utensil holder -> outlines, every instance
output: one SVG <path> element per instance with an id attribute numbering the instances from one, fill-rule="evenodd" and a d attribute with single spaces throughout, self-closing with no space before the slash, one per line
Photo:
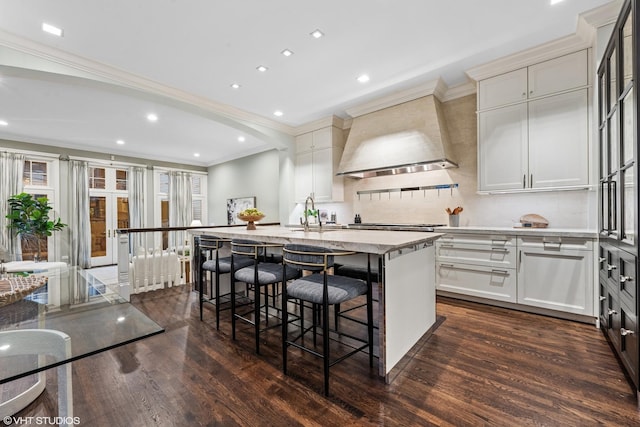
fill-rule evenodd
<path id="1" fill-rule="evenodd" d="M 459 215 L 457 214 L 453 214 L 449 215 L 449 226 L 452 227 L 458 227 L 459 225 Z"/>

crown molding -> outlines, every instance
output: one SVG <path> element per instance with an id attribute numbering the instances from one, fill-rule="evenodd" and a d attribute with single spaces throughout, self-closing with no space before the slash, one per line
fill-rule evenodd
<path id="1" fill-rule="evenodd" d="M 302 134 L 312 132 L 312 131 L 331 126 L 336 127 L 340 129 L 344 129 L 345 124 L 343 119 L 334 115 L 329 117 L 323 118 L 312 122 L 306 123 L 295 128 L 295 136 L 298 136 Z"/>
<path id="2" fill-rule="evenodd" d="M 542 62 L 560 56 L 593 46 L 596 36 L 597 28 L 615 21 L 620 10 L 623 0 L 615 0 L 602 6 L 583 13 L 579 15 L 575 33 L 529 49 L 490 62 L 467 70 L 466 74 L 472 79 L 477 81 L 528 66 L 534 63 Z"/>
<path id="3" fill-rule="evenodd" d="M 238 121 L 241 126 L 246 126 L 246 122 L 259 125 L 291 135 L 295 134 L 295 128 L 240 109 L 180 90 L 117 68 L 51 47 L 40 44 L 5 31 L 0 30 L 0 45 L 31 56 L 49 61 L 58 66 L 58 71 L 66 69 L 69 74 L 81 77 L 93 76 L 93 79 L 114 84 L 160 96 L 191 105 L 233 121 Z M 71 74 L 75 69 L 79 74 Z"/>
<path id="4" fill-rule="evenodd" d="M 449 88 L 448 88 L 443 97 L 438 98 L 441 102 L 445 102 L 449 101 L 476 93 L 477 89 L 475 81 L 470 80 L 466 82 Z"/>

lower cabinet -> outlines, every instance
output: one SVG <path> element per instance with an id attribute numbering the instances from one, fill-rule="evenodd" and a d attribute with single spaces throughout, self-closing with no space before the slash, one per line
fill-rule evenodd
<path id="1" fill-rule="evenodd" d="M 640 366 L 638 334 L 639 334 L 637 316 L 637 258 L 633 254 L 602 241 L 599 246 L 599 274 L 600 326 L 606 335 L 636 387 L 640 387 Z"/>
<path id="2" fill-rule="evenodd" d="M 592 240 L 558 237 L 527 237 L 518 237 L 518 251 L 519 261 L 517 302 L 521 304 L 583 315 L 594 315 L 593 262 Z"/>
<path id="3" fill-rule="evenodd" d="M 468 235 L 451 233 L 436 241 L 436 288 L 440 291 L 533 307 L 595 318 L 598 307 L 594 300 L 593 259 L 593 240 L 588 238 L 491 235 Z M 608 300 L 600 303 L 606 304 Z"/>

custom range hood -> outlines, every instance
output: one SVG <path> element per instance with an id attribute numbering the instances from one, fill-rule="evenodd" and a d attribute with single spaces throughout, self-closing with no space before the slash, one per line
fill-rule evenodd
<path id="1" fill-rule="evenodd" d="M 361 178 L 444 169 L 458 166 L 452 159 L 452 153 L 440 103 L 432 94 L 413 100 L 355 117 L 343 152 L 337 174 Z"/>

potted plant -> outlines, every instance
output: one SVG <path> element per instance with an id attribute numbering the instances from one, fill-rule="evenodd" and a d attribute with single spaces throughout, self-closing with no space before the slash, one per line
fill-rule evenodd
<path id="1" fill-rule="evenodd" d="M 41 239 L 51 236 L 54 231 L 58 231 L 67 226 L 60 219 L 50 218 L 49 213 L 52 208 L 48 203 L 48 199 L 45 197 L 34 198 L 31 194 L 23 193 L 9 197 L 10 214 L 5 217 L 9 220 L 8 228 L 13 231 L 22 238 L 36 244 L 37 254 L 34 258 L 35 261 L 41 261 Z"/>

